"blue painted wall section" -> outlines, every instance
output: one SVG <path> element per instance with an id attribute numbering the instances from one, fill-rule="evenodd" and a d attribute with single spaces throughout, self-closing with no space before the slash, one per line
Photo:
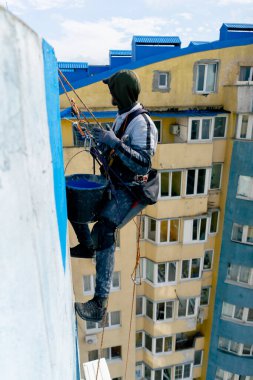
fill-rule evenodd
<path id="1" fill-rule="evenodd" d="M 249 267 L 253 267 L 253 246 L 234 242 L 231 239 L 232 227 L 233 223 L 253 226 L 253 201 L 249 201 L 236 198 L 239 175 L 249 176 L 253 177 L 253 142 L 247 141 L 235 141 L 233 147 L 225 213 L 223 234 L 220 258 L 220 262 L 213 320 L 211 344 L 210 347 L 207 380 L 214 380 L 217 367 L 235 374 L 248 375 L 253 375 L 253 357 L 248 357 L 235 355 L 218 349 L 218 338 L 221 336 L 239 343 L 249 344 L 253 344 L 253 325 L 248 325 L 241 323 L 235 323 L 221 319 L 222 303 L 226 302 L 243 307 L 253 308 L 253 289 L 248 288 L 225 283 L 228 265 L 230 263 Z"/>
<path id="2" fill-rule="evenodd" d="M 42 42 L 44 65 L 45 86 L 48 121 L 53 168 L 55 200 L 58 224 L 59 234 L 63 266 L 65 271 L 66 259 L 66 243 L 67 221 L 67 212 L 66 201 L 65 184 L 62 140 L 60 120 L 59 88 L 58 83 L 58 67 L 53 48 L 44 40 Z"/>

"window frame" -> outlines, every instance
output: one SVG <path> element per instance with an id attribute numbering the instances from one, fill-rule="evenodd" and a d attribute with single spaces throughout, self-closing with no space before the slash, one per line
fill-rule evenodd
<path id="1" fill-rule="evenodd" d="M 201 168 L 190 168 L 186 170 L 185 187 L 184 192 L 184 196 L 188 198 L 195 196 L 203 197 L 208 195 L 208 191 L 210 178 L 211 170 L 208 168 L 205 167 Z M 199 193 L 197 192 L 198 186 L 199 174 L 199 170 L 205 170 L 205 178 L 204 189 L 204 193 Z M 191 194 L 187 194 L 188 178 L 189 171 L 195 171 L 194 180 L 193 193 Z"/>
<path id="2" fill-rule="evenodd" d="M 236 305 L 223 301 L 221 313 L 221 317 L 222 319 L 229 320 L 234 323 L 249 325 L 249 326 L 253 325 L 253 321 L 248 321 L 249 311 L 253 309 L 245 307 L 240 307 Z M 224 310 L 225 304 L 230 306 L 229 307 L 232 309 L 232 316 L 228 316 L 223 314 Z M 242 309 L 242 318 L 235 318 L 236 308 L 241 309 Z"/>
<path id="3" fill-rule="evenodd" d="M 238 77 L 238 79 L 237 83 L 240 84 L 252 84 L 253 82 L 253 66 L 251 65 L 240 65 L 239 69 L 240 69 Z M 241 73 L 241 69 L 246 67 L 249 67 L 250 69 L 249 78 L 248 80 L 240 80 Z M 250 79 L 251 77 L 252 79 L 251 81 Z"/>
<path id="4" fill-rule="evenodd" d="M 177 309 L 176 311 L 177 319 L 183 319 L 194 318 L 196 317 L 199 304 L 199 297 L 190 297 L 186 298 L 182 298 L 178 299 L 177 304 Z M 180 304 L 182 301 L 186 301 L 185 314 L 186 315 L 179 315 L 179 310 Z M 191 307 L 190 302 L 193 298 L 194 300 L 194 313 L 192 314 L 189 313 L 190 307 Z"/>
<path id="5" fill-rule="evenodd" d="M 238 114 L 237 120 L 236 133 L 236 139 L 243 140 L 248 140 L 252 141 L 253 139 L 253 114 L 251 113 L 240 113 L 242 114 Z M 248 118 L 248 120 L 246 130 L 246 135 L 245 137 L 241 137 L 241 133 L 243 118 L 245 116 L 249 117 Z"/>
<path id="6" fill-rule="evenodd" d="M 239 175 L 238 179 L 238 183 L 237 188 L 236 198 L 245 200 L 249 201 L 253 201 L 253 177 L 251 176 L 249 176 Z M 243 178 L 249 178 L 252 183 L 251 186 L 251 190 L 245 197 L 244 195 L 239 193 L 240 180 L 242 181 Z"/>
<path id="7" fill-rule="evenodd" d="M 184 219 L 183 241 L 183 244 L 196 244 L 203 243 L 207 241 L 207 239 L 209 228 L 209 224 L 210 218 L 206 215 L 202 216 L 196 217 L 192 219 Z M 201 226 L 201 222 L 199 222 L 203 219 L 207 220 L 206 221 L 205 234 L 205 238 L 200 240 Z M 197 239 L 193 239 L 194 227 L 194 221 L 196 221 L 196 219 L 198 224 L 197 227 Z M 191 236 L 190 240 L 189 238 L 190 234 Z"/>
<path id="8" fill-rule="evenodd" d="M 221 189 L 222 181 L 223 171 L 223 167 L 224 163 L 220 162 L 213 162 L 211 169 L 210 178 L 209 190 L 212 191 L 220 191 Z M 219 187 L 215 187 L 211 188 L 212 176 L 213 167 L 219 165 L 221 166 L 220 175 L 219 183 Z"/>
<path id="9" fill-rule="evenodd" d="M 208 212 L 210 216 L 209 231 L 209 235 L 212 235 L 213 236 L 217 234 L 219 229 L 220 214 L 220 210 L 215 208 L 216 209 L 209 209 Z M 212 215 L 215 213 L 219 214 L 217 216 L 217 222 L 216 229 L 215 231 L 211 231 L 212 223 Z"/>
<path id="10" fill-rule="evenodd" d="M 163 323 L 165 322 L 174 320 L 175 316 L 175 311 L 176 307 L 175 302 L 177 301 L 173 300 L 159 301 L 154 301 L 149 299 L 145 297 L 145 317 L 157 323 Z M 165 318 L 161 319 L 157 319 L 158 312 L 157 308 L 158 306 L 158 304 L 164 304 L 164 316 Z M 172 316 L 168 318 L 166 318 L 166 308 L 167 304 L 171 303 L 172 312 Z M 149 301 L 152 305 L 152 319 L 147 313 L 147 305 Z"/>
<path id="11" fill-rule="evenodd" d="M 217 92 L 218 84 L 219 63 L 219 60 L 215 60 L 206 61 L 208 60 L 199 61 L 195 63 L 195 79 L 196 77 L 194 88 L 196 94 L 208 94 L 215 93 Z M 206 88 L 207 84 L 208 68 L 209 65 L 214 65 L 216 66 L 215 77 L 213 88 L 213 90 L 207 90 Z M 204 73 L 203 88 L 202 90 L 198 90 L 199 74 L 199 69 L 200 65 L 205 67 Z"/>
<path id="12" fill-rule="evenodd" d="M 214 117 L 209 116 L 211 117 L 205 116 L 207 117 L 190 117 L 188 121 L 188 131 L 187 142 L 190 143 L 202 142 L 206 142 L 210 143 L 212 141 L 214 128 Z M 203 129 L 203 121 L 205 120 L 210 120 L 209 133 L 209 138 L 207 139 L 201 138 Z M 192 122 L 194 121 L 198 121 L 200 122 L 199 127 L 198 138 L 194 139 L 191 138 L 192 130 Z"/>
<path id="13" fill-rule="evenodd" d="M 204 251 L 203 264 L 203 271 L 208 271 L 212 270 L 213 266 L 214 253 L 214 249 L 207 249 Z M 212 252 L 211 255 L 211 264 L 210 268 L 205 268 L 204 265 L 206 264 L 204 264 L 206 252 Z"/>
<path id="14" fill-rule="evenodd" d="M 229 263 L 228 267 L 227 268 L 226 282 L 238 285 L 238 286 L 247 287 L 253 287 L 253 267 L 247 267 L 243 265 Z M 244 268 L 248 268 L 249 270 L 249 280 L 248 282 L 244 282 L 240 281 L 240 278 L 241 272 L 243 269 Z M 231 268 L 232 266 L 237 267 L 238 267 L 238 269 L 236 275 L 236 280 L 229 278 L 229 270 L 230 272 L 232 268 Z"/>
<path id="15" fill-rule="evenodd" d="M 200 306 L 202 307 L 209 306 L 210 299 L 211 293 L 211 286 L 205 286 L 201 288 L 200 301 Z M 208 290 L 208 296 L 207 303 L 201 303 L 202 293 L 203 290 Z"/>
<path id="16" fill-rule="evenodd" d="M 157 198 L 161 200 L 172 199 L 180 199 L 182 196 L 182 185 L 183 181 L 182 180 L 183 174 L 183 170 L 161 170 L 163 171 L 159 171 L 158 176 L 159 174 L 159 198 Z M 180 187 L 180 195 L 174 196 L 172 194 L 173 175 L 173 173 L 174 173 L 179 173 L 181 174 Z M 168 195 L 164 196 L 161 194 L 161 190 L 162 186 L 161 185 L 162 181 L 161 176 L 162 178 L 162 174 L 168 174 Z"/>
<path id="17" fill-rule="evenodd" d="M 184 282 L 184 281 L 188 281 L 197 280 L 201 278 L 202 276 L 202 259 L 198 257 L 196 258 L 187 259 L 183 259 L 182 258 L 181 263 L 180 280 Z M 193 277 L 191 276 L 192 272 L 192 265 L 193 260 L 199 260 L 199 273 L 198 277 Z M 188 271 L 189 274 L 188 277 L 182 277 L 183 273 L 182 274 L 183 268 L 183 262 L 185 262 L 185 261 L 189 262 Z"/>
<path id="18" fill-rule="evenodd" d="M 178 268 L 178 261 L 157 262 L 155 262 L 147 258 L 143 258 L 143 280 L 150 284 L 153 287 L 163 287 L 167 285 L 177 284 Z M 164 264 L 165 266 L 165 279 L 167 279 L 167 281 L 161 282 L 159 282 L 159 265 L 161 265 Z M 147 277 L 147 266 L 148 262 L 152 263 L 153 265 L 153 281 L 148 278 Z M 168 281 L 169 277 L 170 267 L 171 265 L 175 265 L 175 279 L 172 281 Z"/>
<path id="19" fill-rule="evenodd" d="M 157 245 L 164 245 L 179 244 L 180 232 L 180 218 L 157 219 L 146 215 L 145 220 L 145 240 Z M 178 231 L 177 240 L 175 241 L 170 241 L 171 222 L 173 221 L 178 221 Z M 161 223 L 167 221 L 167 240 L 162 242 L 160 241 L 161 233 Z M 153 232 L 150 230 L 150 226 L 149 222 L 151 222 L 154 221 L 155 223 L 154 239 L 153 241 L 150 237 L 150 232 Z"/>
<path id="20" fill-rule="evenodd" d="M 104 326 L 99 326 L 103 323 L 101 322 L 99 322 L 85 321 L 85 329 L 87 333 L 88 334 L 97 332 L 96 333 L 103 331 L 103 327 L 106 329 L 115 329 L 121 327 L 121 311 L 119 310 L 117 311 L 113 311 L 107 312 L 107 321 L 105 321 Z M 119 323 L 117 324 L 112 324 L 112 314 L 114 313 L 119 313 Z M 87 322 L 90 323 L 94 323 L 96 327 L 92 328 L 88 328 L 87 326 Z M 106 325 L 108 321 L 108 326 L 106 326 Z"/>
<path id="21" fill-rule="evenodd" d="M 228 121 L 228 114 L 217 114 L 215 117 L 214 115 L 213 131 L 212 139 L 217 140 L 222 139 L 226 139 L 227 135 Z M 214 136 L 215 132 L 215 119 L 220 117 L 225 118 L 226 120 L 225 125 L 224 136 Z"/>
<path id="22" fill-rule="evenodd" d="M 247 346 L 247 344 L 246 343 L 236 342 L 230 339 L 219 336 L 218 341 L 218 349 L 229 353 L 233 355 L 245 357 L 253 357 L 253 344 L 250 345 L 250 343 L 248 346 L 252 346 L 250 348 L 250 352 L 248 355 L 244 354 L 243 355 L 244 346 Z M 221 347 L 220 344 L 221 339 L 226 339 L 228 342 L 228 348 Z M 232 344 L 236 344 L 238 345 L 238 349 L 237 352 L 236 352 L 232 350 L 231 349 Z"/>
<path id="23" fill-rule="evenodd" d="M 83 275 L 82 279 L 83 283 L 83 294 L 86 295 L 94 294 L 95 290 L 95 286 L 96 278 L 95 280 L 96 275 L 94 274 L 89 274 L 87 275 Z M 110 288 L 110 292 L 115 292 L 120 290 L 121 288 L 121 272 L 119 271 L 114 271 L 112 276 Z M 86 291 L 85 290 L 84 288 L 85 284 L 85 277 L 89 277 L 90 279 L 90 290 Z M 117 272 L 118 274 L 119 280 L 119 286 L 115 287 L 116 286 L 113 286 L 114 277 Z"/>
<path id="24" fill-rule="evenodd" d="M 162 72 L 162 71 L 158 73 L 158 89 L 168 89 L 168 72 Z M 165 78 L 165 84 L 163 85 L 161 85 L 161 77 L 164 76 Z"/>
<path id="25" fill-rule="evenodd" d="M 253 226 L 245 225 L 241 225 L 237 223 L 233 223 L 232 228 L 231 239 L 232 241 L 237 243 L 249 245 L 253 245 L 253 242 L 251 242 L 247 241 L 248 233 L 249 228 L 253 228 Z M 234 228 L 236 227 L 242 227 L 242 240 L 235 240 L 235 238 L 233 238 L 234 232 Z"/>

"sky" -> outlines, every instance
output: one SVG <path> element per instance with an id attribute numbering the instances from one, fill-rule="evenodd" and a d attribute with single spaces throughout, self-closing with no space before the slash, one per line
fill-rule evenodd
<path id="1" fill-rule="evenodd" d="M 253 23 L 253 0 L 124 0 L 0 0 L 0 4 L 19 17 L 49 43 L 54 47 L 56 56 L 58 61 L 86 62 L 99 65 L 109 64 L 109 50 L 131 50 L 132 35 L 167 36 L 179 36 L 183 47 L 187 46 L 190 41 L 213 41 L 219 39 L 219 29 L 223 23 Z"/>

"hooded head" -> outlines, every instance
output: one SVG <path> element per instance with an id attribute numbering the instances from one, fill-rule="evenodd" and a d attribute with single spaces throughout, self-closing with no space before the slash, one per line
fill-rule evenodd
<path id="1" fill-rule="evenodd" d="M 134 71 L 128 70 L 120 70 L 109 78 L 104 80 L 103 82 L 108 85 L 110 91 L 112 96 L 116 103 L 120 112 L 126 112 L 134 106 L 137 102 L 140 91 L 140 82 L 137 76 Z"/>

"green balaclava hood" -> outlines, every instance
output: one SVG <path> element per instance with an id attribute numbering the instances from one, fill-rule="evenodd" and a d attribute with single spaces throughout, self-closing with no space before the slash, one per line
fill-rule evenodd
<path id="1" fill-rule="evenodd" d="M 140 92 L 140 82 L 137 76 L 134 71 L 128 70 L 120 70 L 114 74 L 109 78 L 104 80 L 103 82 L 108 85 L 111 94 L 116 101 L 120 113 L 126 112 L 132 108 L 136 103 L 138 99 L 138 96 Z"/>

